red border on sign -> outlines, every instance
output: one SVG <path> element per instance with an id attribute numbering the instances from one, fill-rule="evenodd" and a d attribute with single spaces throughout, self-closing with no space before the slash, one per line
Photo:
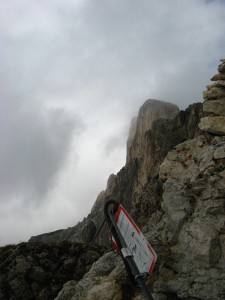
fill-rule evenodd
<path id="1" fill-rule="evenodd" d="M 131 223 L 139 235 L 142 234 L 141 232 L 128 213 L 121 204 L 120 206 L 119 204 L 119 207 L 116 214 L 116 223 L 118 223 L 118 221 L 121 211 L 124 213 Z M 146 239 L 146 242 L 147 246 L 153 257 L 153 259 L 148 272 L 151 273 L 152 273 L 152 271 L 154 267 L 156 260 L 157 256 L 156 254 Z M 118 245 L 116 248 L 118 249 Z"/>
<path id="2" fill-rule="evenodd" d="M 149 243 L 147 242 L 148 249 L 149 249 L 153 256 L 153 260 L 149 269 L 149 273 L 152 273 L 152 271 L 154 267 L 156 260 L 156 254 L 153 250 Z"/>
<path id="3" fill-rule="evenodd" d="M 123 212 L 132 224 L 137 232 L 139 233 L 137 234 L 140 234 L 140 230 L 139 229 L 130 216 L 127 212 L 122 205 L 119 205 L 119 207 L 116 214 L 116 223 L 118 222 L 119 216 L 121 211 L 123 211 Z"/>

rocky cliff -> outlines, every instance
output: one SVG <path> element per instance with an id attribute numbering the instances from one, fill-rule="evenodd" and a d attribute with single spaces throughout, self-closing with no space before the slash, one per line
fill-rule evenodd
<path id="1" fill-rule="evenodd" d="M 161 199 L 162 188 L 161 183 L 158 179 L 159 167 L 166 156 L 169 150 L 172 150 L 174 146 L 188 138 L 192 138 L 199 131 L 198 124 L 202 115 L 202 103 L 190 105 L 185 111 L 180 111 L 176 105 L 162 101 L 150 99 L 146 101 L 140 109 L 137 118 L 132 120 L 130 133 L 127 144 L 127 161 L 125 166 L 115 175 L 111 174 L 108 180 L 106 190 L 99 193 L 90 214 L 75 226 L 67 229 L 31 237 L 30 241 L 59 242 L 65 240 L 69 240 L 72 242 L 80 242 L 89 243 L 104 218 L 103 209 L 106 198 L 111 196 L 121 201 L 128 211 L 133 210 L 137 213 L 141 208 L 140 217 L 144 222 L 149 213 L 160 205 L 160 201 L 152 200 L 152 206 L 146 210 L 144 206 L 145 201 L 140 201 L 150 193 L 152 193 L 151 189 L 157 187 L 155 197 Z M 108 236 L 104 233 L 99 236 L 99 244 L 108 245 Z"/>
<path id="2" fill-rule="evenodd" d="M 131 128 L 127 144 L 127 158 L 126 165 L 115 175 L 110 175 L 106 189 L 100 193 L 89 215 L 81 222 L 74 227 L 30 238 L 30 243 L 38 242 L 53 243 L 64 241 L 89 243 L 103 219 L 103 207 L 107 198 L 112 196 L 120 201 L 130 213 L 139 226 L 158 255 L 158 260 L 149 284 L 155 300 L 203 299 L 212 300 L 220 300 L 225 299 L 225 113 L 225 60 L 222 60 L 218 68 L 218 73 L 211 78 L 214 83 L 203 92 L 204 102 L 191 105 L 184 111 L 180 111 L 176 105 L 156 100 L 147 100 L 140 109 L 137 117 L 132 120 Z M 120 257 L 115 252 L 108 252 L 92 265 L 90 271 L 86 273 L 82 279 L 68 281 L 55 299 L 59 300 L 80 299 L 97 300 L 143 299 L 138 288 L 131 283 L 127 275 Z M 108 230 L 105 226 L 97 241 L 100 244 L 109 246 L 108 241 Z"/>

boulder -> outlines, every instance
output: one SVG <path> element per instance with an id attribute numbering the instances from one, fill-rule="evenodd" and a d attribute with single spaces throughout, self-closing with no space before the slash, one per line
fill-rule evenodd
<path id="1" fill-rule="evenodd" d="M 92 246 L 90 250 L 87 254 L 86 259 L 81 266 L 80 262 L 82 257 L 86 253 L 87 247 L 86 245 L 71 243 L 67 241 L 62 243 L 54 244 L 48 244 L 40 242 L 21 243 L 17 245 L 11 245 L 0 248 L 0 266 L 1 270 L 0 275 L 0 295 L 2 300 L 7 299 L 17 300 L 18 299 L 28 300 L 32 299 L 47 300 L 53 300 L 62 288 L 64 283 L 71 280 L 78 280 L 82 278 L 84 274 L 88 271 L 93 263 L 102 255 L 104 250 L 99 245 Z"/>
<path id="2" fill-rule="evenodd" d="M 215 87 L 219 87 L 224 88 L 225 86 L 225 80 L 220 80 L 216 81 L 216 82 L 212 84 L 207 86 L 207 90 L 209 90 Z"/>
<path id="3" fill-rule="evenodd" d="M 55 299 L 56 300 L 77 300 L 75 299 L 84 300 L 112 300 L 110 299 L 120 300 L 124 299 L 123 296 L 124 293 L 123 288 L 123 283 L 129 280 L 128 279 L 126 271 L 120 257 L 114 252 L 109 252 L 103 256 L 95 263 L 93 265 L 89 272 L 85 274 L 85 276 L 79 282 L 73 281 L 64 285 L 63 289 Z M 132 290 L 132 285 L 130 285 L 130 289 Z"/>
<path id="4" fill-rule="evenodd" d="M 201 118 L 201 120 L 199 124 L 199 128 L 204 131 L 206 131 L 214 134 L 221 135 L 225 135 L 225 116 L 209 116 L 211 117 L 207 117 Z"/>
<path id="5" fill-rule="evenodd" d="M 209 90 L 205 91 L 203 91 L 203 96 L 204 100 L 214 100 L 222 98 L 225 98 L 225 88 L 219 87 L 213 87 Z"/>
<path id="6" fill-rule="evenodd" d="M 211 81 L 224 80 L 225 80 L 225 74 L 220 74 L 222 73 L 218 74 L 215 74 L 211 79 Z"/>
<path id="7" fill-rule="evenodd" d="M 225 73 L 225 63 L 223 59 L 221 60 L 222 62 L 218 67 L 218 71 L 221 73 Z"/>
<path id="8" fill-rule="evenodd" d="M 213 158 L 218 160 L 219 159 L 224 159 L 225 157 L 225 142 L 224 142 L 220 144 L 216 150 L 215 150 Z"/>
<path id="9" fill-rule="evenodd" d="M 222 98 L 218 100 L 205 101 L 203 104 L 203 112 L 210 114 L 218 115 L 223 116 L 225 116 L 225 98 Z"/>
<path id="10" fill-rule="evenodd" d="M 110 252 L 103 255 L 92 267 L 79 282 L 75 281 L 71 281 L 65 284 L 63 288 L 55 299 L 56 300 L 114 300 L 131 300 L 129 299 L 138 300 L 144 300 L 145 298 L 142 294 L 140 289 L 129 280 L 128 275 L 123 262 L 121 258 L 116 252 Z"/>

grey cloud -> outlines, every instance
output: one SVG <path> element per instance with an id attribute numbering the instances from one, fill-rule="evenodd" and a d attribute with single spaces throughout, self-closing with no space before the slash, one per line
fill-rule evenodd
<path id="1" fill-rule="evenodd" d="M 86 1 L 78 7 L 67 1 L 65 6 L 58 1 L 56 6 L 49 1 L 39 3 L 30 1 L 29 9 L 33 18 L 25 16 L 28 21 L 27 30 L 29 34 L 24 34 L 25 38 L 22 49 L 20 44 L 19 52 L 25 62 L 29 59 L 27 68 L 28 76 L 35 75 L 38 83 L 36 87 L 32 81 L 31 86 L 39 94 L 38 86 L 42 85 L 42 93 L 71 96 L 75 93 L 82 98 L 85 104 L 90 103 L 90 97 L 95 98 L 98 104 L 105 105 L 104 96 L 117 101 L 121 101 L 123 106 L 129 109 L 129 105 L 120 99 L 129 93 L 131 105 L 136 105 L 132 98 L 134 94 L 138 94 L 150 97 L 152 91 L 157 93 L 161 88 L 160 84 L 161 78 L 173 77 L 173 73 L 186 72 L 184 68 L 186 64 L 204 63 L 205 57 L 215 52 L 218 45 L 212 41 L 212 37 L 218 41 L 222 39 L 221 33 L 224 26 L 223 18 L 224 14 L 219 8 L 219 4 L 211 3 L 210 9 L 204 5 L 205 1 L 192 1 L 187 4 L 183 1 L 171 1 L 169 8 L 163 1 L 143 1 L 141 6 L 138 1 Z M 41 25 L 41 16 L 48 25 L 46 30 Z M 183 95 L 182 103 L 188 103 L 189 96 Z M 218 26 L 222 26 L 221 31 L 217 30 Z M 176 5 L 176 10 L 171 8 Z M 23 62 L 23 68 L 27 65 Z M 191 90 L 196 91 L 197 87 Z M 145 89 L 143 94 L 143 85 Z"/>
<path id="2" fill-rule="evenodd" d="M 124 149 L 124 145 L 126 145 L 126 143 L 128 136 L 128 126 L 121 126 L 119 130 L 111 134 L 101 142 L 102 147 L 102 151 L 105 157 L 109 157 L 113 152 L 117 151 L 123 153 Z"/>
<path id="3" fill-rule="evenodd" d="M 30 214 L 31 208 L 20 199 L 29 199 L 29 203 L 39 203 L 38 212 L 45 209 L 44 204 L 47 200 L 53 204 L 55 218 L 64 204 L 63 200 L 79 215 L 80 207 L 85 207 L 99 191 L 96 187 L 107 171 L 118 166 L 115 162 L 115 157 L 121 161 L 125 151 L 128 127 L 132 118 L 146 99 L 153 98 L 173 102 L 183 108 L 195 101 L 202 101 L 201 94 L 220 59 L 224 56 L 225 43 L 224 39 L 225 25 L 225 16 L 224 1 L 189 0 L 173 0 L 169 1 L 155 0 L 115 0 L 111 1 L 99 0 L 19 0 L 2 0 L 0 10 L 0 42 L 1 46 L 0 67 L 0 136 L 1 140 L 0 155 L 0 177 L 1 211 L 8 212 L 8 218 L 16 218 L 18 223 L 22 224 L 23 212 L 31 218 L 36 218 L 36 214 Z M 78 165 L 79 172 L 69 165 L 68 157 Z M 93 186 L 88 190 L 86 182 L 87 173 Z M 9 235 L 15 237 L 12 224 Z M 81 135 L 84 123 L 86 127 L 85 134 Z M 59 173 L 60 185 L 55 181 Z M 75 221 L 71 217 L 68 221 L 70 225 Z M 36 219 L 31 221 L 36 225 L 40 223 Z M 50 212 L 46 208 L 45 215 L 49 216 Z M 81 172 L 84 179 L 79 181 Z"/>
<path id="4" fill-rule="evenodd" d="M 55 177 L 65 163 L 72 140 L 74 132 L 78 134 L 82 127 L 82 123 L 78 117 L 69 115 L 61 109 L 57 109 L 43 112 L 31 110 L 25 111 L 19 110 L 15 112 L 11 112 L 2 127 L 5 130 L 1 134 L 2 145 L 0 151 L 0 187 L 1 191 L 4 195 L 17 194 L 24 194 L 24 198 L 36 199 L 43 202 L 44 197 L 54 182 Z M 4 197 L 1 197 L 1 201 L 4 201 Z"/>

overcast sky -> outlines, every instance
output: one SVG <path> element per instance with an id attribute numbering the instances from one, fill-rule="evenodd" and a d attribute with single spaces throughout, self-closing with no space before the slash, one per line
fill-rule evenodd
<path id="1" fill-rule="evenodd" d="M 30 236 L 72 226 L 88 214 L 99 192 L 105 189 L 108 177 L 112 173 L 117 173 L 125 164 L 127 136 L 131 118 L 137 114 L 140 106 L 149 98 L 158 99 L 175 103 L 182 109 L 195 102 L 202 101 L 202 94 L 212 75 L 216 73 L 219 60 L 225 57 L 225 1 L 188 0 L 14 0 L 0 0 L 0 136 L 1 140 L 0 155 L 0 245 L 28 240 Z"/>

